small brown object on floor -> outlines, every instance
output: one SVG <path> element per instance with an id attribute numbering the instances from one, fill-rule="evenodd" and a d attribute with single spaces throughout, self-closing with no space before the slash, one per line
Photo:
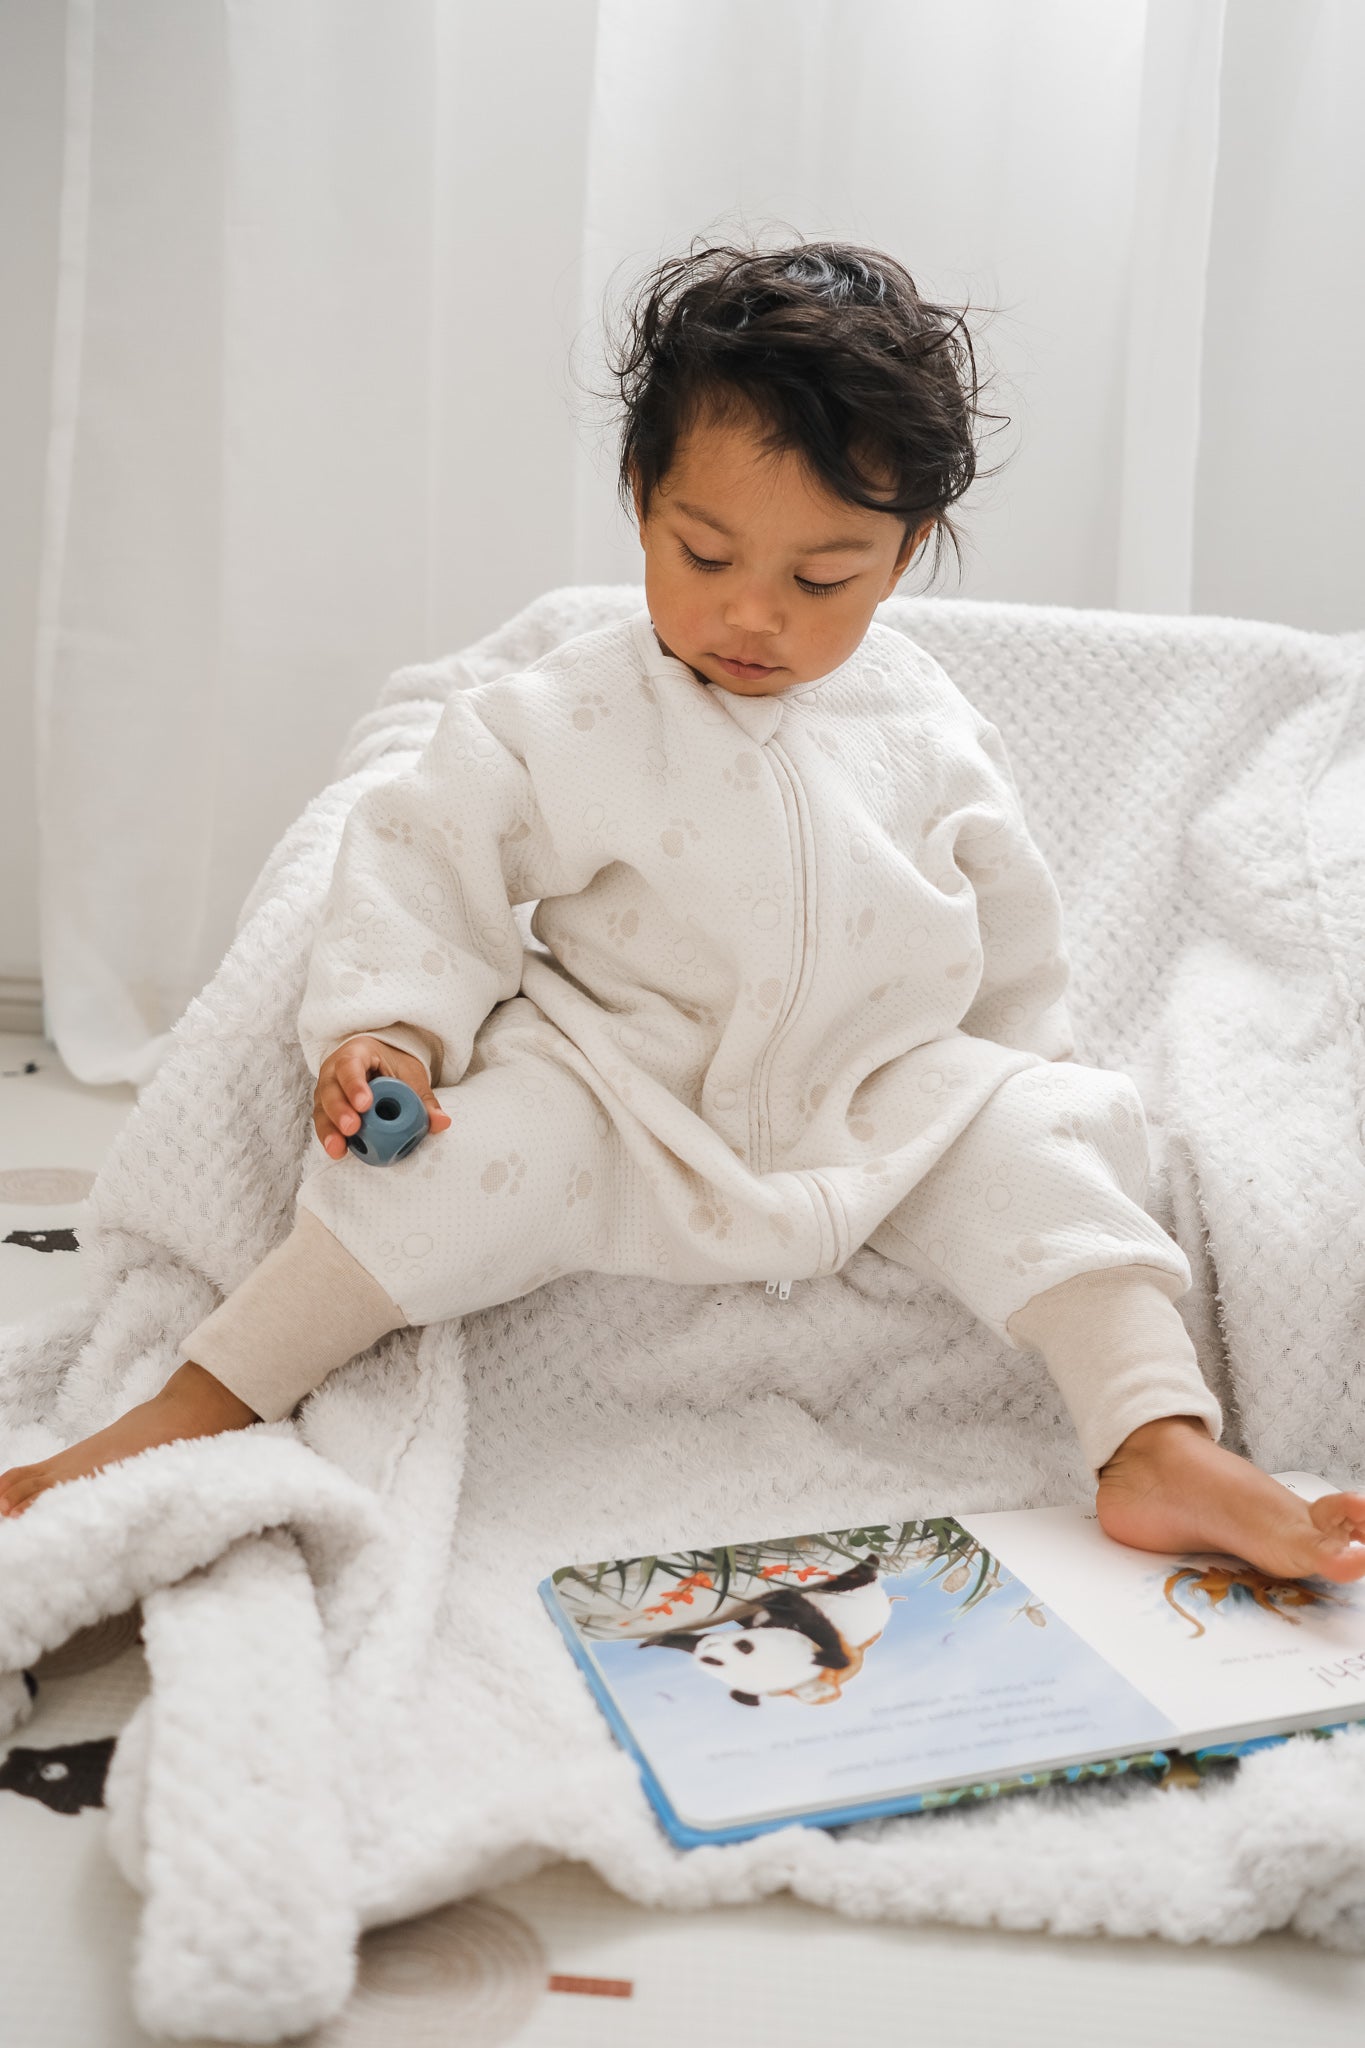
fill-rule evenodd
<path id="1" fill-rule="evenodd" d="M 619 1998 L 627 1998 L 633 1995 L 633 1981 L 629 1980 L 580 1976 L 557 1973 L 549 1977 L 547 1987 L 550 1991 Z"/>

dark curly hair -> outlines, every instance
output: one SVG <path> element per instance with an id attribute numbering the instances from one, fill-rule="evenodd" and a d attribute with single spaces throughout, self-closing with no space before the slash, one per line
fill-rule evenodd
<path id="1" fill-rule="evenodd" d="M 625 330 L 607 343 L 611 373 L 622 408 L 618 487 L 624 509 L 633 510 L 636 477 L 645 514 L 672 464 L 679 440 L 700 415 L 730 416 L 747 407 L 764 423 L 762 446 L 771 453 L 797 449 L 826 486 L 847 502 L 903 517 L 906 538 L 929 521 L 934 527 L 934 572 L 940 567 L 945 534 L 961 566 L 960 538 L 947 512 L 978 475 L 977 432 L 981 419 L 1008 420 L 981 407 L 983 386 L 965 312 L 924 299 L 906 269 L 881 251 L 842 242 L 809 239 L 772 250 L 721 244 L 699 246 L 696 236 L 686 254 L 668 257 L 643 279 L 626 311 Z"/>

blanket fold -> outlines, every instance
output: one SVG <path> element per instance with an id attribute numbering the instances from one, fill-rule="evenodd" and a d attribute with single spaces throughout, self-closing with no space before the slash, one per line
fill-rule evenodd
<path id="1" fill-rule="evenodd" d="M 828 1832 L 796 1827 L 727 1847 L 674 1851 L 539 1603 L 535 1583 L 555 1565 L 907 1515 L 1085 1499 L 1088 1477 L 1041 1359 L 1008 1350 L 943 1290 L 863 1247 L 836 1273 L 769 1298 L 760 1286 L 683 1287 L 579 1272 L 459 1323 L 396 1332 L 333 1374 L 291 1421 L 156 1450 L 50 1494 L 0 1529 L 0 1729 L 29 1710 L 25 1670 L 78 1629 L 142 1600 L 152 1691 L 121 1736 L 108 1781 L 111 1851 L 144 1898 L 132 1991 L 142 2026 L 170 2038 L 275 2041 L 329 2018 L 349 1995 L 358 1933 L 571 1855 L 642 1902 L 686 1908 L 783 1889 L 856 1916 L 1241 1942 L 1283 1926 L 1341 1947 L 1365 1947 L 1365 1732 L 1250 1757 L 1228 1781 L 1170 1795 L 1128 1781 Z M 1078 1059 L 1131 1074 L 1153 1128 L 1150 1211 L 1189 1256 L 1196 1283 L 1179 1304 L 1207 1377 L 1259 1462 L 1365 1477 L 1359 1330 L 1365 1267 L 1364 1051 L 1359 962 L 1365 955 L 1365 736 L 1359 682 L 1365 640 L 1217 619 L 1161 619 L 958 601 L 890 600 L 878 617 L 921 641 L 1006 739 L 1026 811 L 1066 903 Z M 286 1234 L 311 1134 L 311 1084 L 294 1029 L 312 940 L 349 804 L 417 758 L 450 691 L 507 671 L 642 604 L 636 585 L 556 589 L 457 657 L 398 671 L 349 736 L 336 776 L 268 856 L 219 971 L 177 1022 L 171 1050 L 111 1149 L 81 1227 L 84 1297 L 0 1332 L 0 1468 L 85 1436 L 161 1386 L 180 1360 L 179 1341 Z"/>

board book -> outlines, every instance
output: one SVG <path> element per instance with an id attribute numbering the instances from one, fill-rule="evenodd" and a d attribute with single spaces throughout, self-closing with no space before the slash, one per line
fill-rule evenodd
<path id="1" fill-rule="evenodd" d="M 1229 1556 L 1151 1553 L 1113 1542 L 1081 1508 L 1043 1508 L 880 1523 L 844 1530 L 559 1568 L 539 1590 L 672 1840 L 682 1847 L 743 1839 L 795 1823 L 832 1827 L 1055 1782 L 1169 1768 L 1176 1759 L 1234 1756 L 1299 1731 L 1330 1731 L 1365 1717 L 1365 1582 L 1276 1581 Z M 1337 1489 L 1322 1478 L 1295 1472 L 1275 1476 L 1307 1500 Z"/>

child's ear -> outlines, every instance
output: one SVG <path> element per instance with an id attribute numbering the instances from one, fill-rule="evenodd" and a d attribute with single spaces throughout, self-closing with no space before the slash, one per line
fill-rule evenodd
<path id="1" fill-rule="evenodd" d="M 890 575 L 887 588 L 883 594 L 883 600 L 890 596 L 915 555 L 931 534 L 933 527 L 933 519 L 929 519 L 904 540 Z"/>

